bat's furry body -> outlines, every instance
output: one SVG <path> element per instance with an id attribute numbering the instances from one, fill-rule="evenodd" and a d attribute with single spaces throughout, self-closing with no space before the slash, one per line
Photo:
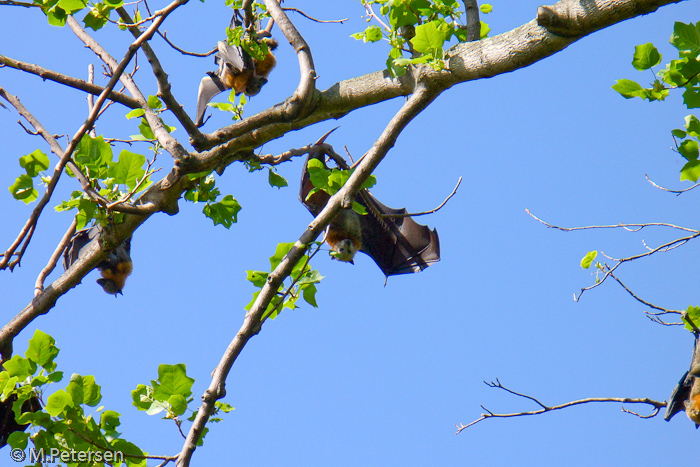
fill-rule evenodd
<path id="1" fill-rule="evenodd" d="M 2 402 L 0 402 L 0 448 L 4 447 L 7 443 L 8 436 L 15 432 L 24 432 L 29 425 L 21 425 L 17 423 L 14 412 L 12 409 L 13 404 L 17 399 L 17 395 L 12 395 Z M 35 397 L 33 397 L 23 403 L 21 410 L 22 413 L 31 412 L 36 412 L 42 409 L 39 400 Z"/>
<path id="2" fill-rule="evenodd" d="M 196 117 L 196 126 L 202 126 L 207 104 L 218 94 L 227 90 L 234 89 L 236 95 L 243 93 L 249 96 L 257 95 L 267 82 L 267 78 L 276 64 L 276 59 L 272 53 L 277 47 L 277 41 L 271 38 L 262 39 L 267 45 L 270 52 L 261 60 L 252 59 L 240 46 L 233 46 L 224 41 L 219 41 L 217 45 L 218 51 L 215 56 L 215 62 L 219 67 L 216 72 L 208 72 L 201 82 L 198 93 Z"/>
<path id="3" fill-rule="evenodd" d="M 351 210 L 342 210 L 330 224 L 326 234 L 326 241 L 336 252 L 340 260 L 349 261 L 353 259 L 354 251 L 362 251 L 373 259 L 386 276 L 418 272 L 440 260 L 440 249 L 437 231 L 417 223 L 410 217 L 382 217 L 382 214 L 407 214 L 406 209 L 392 209 L 382 204 L 366 190 L 364 194 L 358 194 L 355 201 L 365 207 L 367 215 L 360 215 Z M 325 164 L 323 154 L 309 155 L 304 166 L 300 190 L 300 200 L 313 215 L 317 217 L 328 201 L 329 195 L 323 191 L 318 191 L 309 197 L 310 191 L 314 188 L 307 168 L 309 159 L 316 158 Z"/>
<path id="4" fill-rule="evenodd" d="M 131 236 L 120 245 L 109 253 L 107 257 L 96 266 L 100 270 L 102 277 L 96 281 L 103 289 L 106 293 L 115 295 L 122 294 L 126 279 L 131 273 L 133 269 L 133 264 L 130 256 L 131 244 Z M 63 265 L 66 270 L 83 255 L 88 244 L 99 236 L 100 231 L 100 227 L 92 227 L 80 231 L 75 234 L 71 240 L 63 255 Z"/>

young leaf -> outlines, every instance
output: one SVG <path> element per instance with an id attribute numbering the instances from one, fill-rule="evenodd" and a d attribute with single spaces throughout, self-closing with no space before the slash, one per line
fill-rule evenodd
<path id="1" fill-rule="evenodd" d="M 620 79 L 622 80 L 617 80 L 616 84 L 612 86 L 612 90 L 613 89 L 620 93 L 623 97 L 627 98 L 640 97 L 644 97 L 644 90 L 641 85 L 633 81 L 626 79 Z"/>
<path id="2" fill-rule="evenodd" d="M 692 322 L 696 327 L 700 327 L 700 307 L 694 306 L 689 306 L 686 311 L 687 313 L 687 318 L 684 318 L 683 321 L 685 323 L 685 327 L 688 331 L 694 332 L 694 328 L 690 323 Z"/>
<path id="3" fill-rule="evenodd" d="M 49 169 L 49 159 L 41 150 L 35 150 L 35 151 L 27 155 L 20 157 L 19 160 L 20 166 L 25 169 L 28 176 L 35 177 L 42 171 Z"/>
<path id="4" fill-rule="evenodd" d="M 29 345 L 25 355 L 28 358 L 49 371 L 53 371 L 56 367 L 54 360 L 60 351 L 55 345 L 55 340 L 49 335 L 37 329 L 32 337 L 29 341 Z"/>
<path id="5" fill-rule="evenodd" d="M 635 68 L 641 71 L 648 69 L 659 64 L 661 60 L 661 56 L 655 46 L 651 43 L 646 43 L 635 47 L 632 64 Z"/>
<path id="6" fill-rule="evenodd" d="M 242 208 L 235 198 L 231 195 L 226 195 L 220 202 L 210 203 L 206 204 L 203 210 L 204 214 L 214 222 L 214 225 L 222 225 L 228 229 L 232 226 L 232 224 L 237 222 L 237 214 Z"/>
<path id="7" fill-rule="evenodd" d="M 270 186 L 279 188 L 288 186 L 288 182 L 285 178 L 281 176 L 271 169 L 269 169 L 268 177 L 268 181 Z"/>
<path id="8" fill-rule="evenodd" d="M 581 261 L 580 264 L 583 269 L 588 269 L 597 255 L 597 251 L 594 250 L 587 253 Z"/>

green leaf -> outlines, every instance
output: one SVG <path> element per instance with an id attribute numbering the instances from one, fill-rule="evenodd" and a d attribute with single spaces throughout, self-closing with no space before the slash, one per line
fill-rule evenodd
<path id="1" fill-rule="evenodd" d="M 700 120 L 693 115 L 689 115 L 685 117 L 685 127 L 689 135 L 696 137 L 700 137 Z"/>
<path id="2" fill-rule="evenodd" d="M 661 60 L 661 56 L 655 46 L 651 43 L 646 43 L 635 47 L 632 64 L 635 68 L 641 71 L 648 69 L 659 64 Z"/>
<path id="3" fill-rule="evenodd" d="M 686 137 L 687 133 L 685 131 L 678 129 L 674 129 L 673 131 L 672 129 L 672 134 L 674 137 L 682 139 Z"/>
<path id="4" fill-rule="evenodd" d="M 583 269 L 588 269 L 597 255 L 597 251 L 594 250 L 587 253 L 581 261 L 580 264 Z"/>
<path id="5" fill-rule="evenodd" d="M 6 361 L 2 365 L 11 377 L 15 376 L 21 379 L 25 379 L 34 373 L 36 369 L 36 364 L 30 360 L 17 355 L 15 355 Z"/>
<path id="6" fill-rule="evenodd" d="M 268 177 L 268 181 L 270 186 L 279 188 L 288 186 L 288 182 L 285 178 L 281 176 L 271 169 L 269 169 Z"/>
<path id="7" fill-rule="evenodd" d="M 694 306 L 689 306 L 686 311 L 687 314 L 686 317 L 683 317 L 683 321 L 685 324 L 685 329 L 690 330 L 688 331 L 694 332 L 694 328 L 690 323 L 692 322 L 696 328 L 700 328 L 700 307 Z"/>
<path id="8" fill-rule="evenodd" d="M 280 264 L 283 259 L 287 254 L 293 247 L 295 243 L 279 243 L 276 248 L 275 254 L 269 258 L 271 266 L 271 272 Z"/>
<path id="9" fill-rule="evenodd" d="M 312 306 L 317 308 L 318 306 L 317 302 L 315 297 L 317 290 L 316 286 L 314 284 L 310 284 L 303 288 L 302 291 L 303 297 L 306 302 Z"/>
<path id="10" fill-rule="evenodd" d="M 186 398 L 179 394 L 176 394 L 167 399 L 170 405 L 172 412 L 177 416 L 184 414 L 188 406 Z"/>
<path id="11" fill-rule="evenodd" d="M 139 180 L 144 176 L 145 170 L 143 169 L 146 159 L 144 155 L 133 153 L 123 149 L 119 156 L 118 162 L 109 169 L 109 176 L 114 179 L 115 184 L 126 185 L 130 190 L 134 189 Z"/>
<path id="12" fill-rule="evenodd" d="M 170 396 L 178 394 L 184 397 L 188 397 L 192 394 L 191 390 L 194 380 L 186 375 L 186 369 L 185 364 L 178 364 L 174 365 L 160 364 L 158 370 L 158 380 L 160 384 L 156 388 L 154 385 L 154 392 L 153 396 L 155 400 L 167 401 Z"/>
<path id="13" fill-rule="evenodd" d="M 58 6 L 68 14 L 71 15 L 78 11 L 82 10 L 86 6 L 86 2 L 82 0 L 58 0 Z"/>
<path id="14" fill-rule="evenodd" d="M 237 223 L 237 214 L 242 208 L 235 198 L 231 195 L 227 195 L 219 202 L 206 204 L 203 210 L 204 214 L 214 222 L 214 225 L 222 225 L 227 229 L 231 227 L 233 223 Z"/>
<path id="15" fill-rule="evenodd" d="M 108 21 L 112 9 L 118 6 L 106 5 L 103 3 L 97 3 L 83 19 L 86 28 L 90 28 L 96 31 L 102 28 Z"/>
<path id="16" fill-rule="evenodd" d="M 26 170 L 28 176 L 35 177 L 41 172 L 49 168 L 49 159 L 44 153 L 39 150 L 35 150 L 35 151 L 27 155 L 20 157 L 19 160 L 20 166 Z"/>
<path id="17" fill-rule="evenodd" d="M 670 42 L 680 51 L 684 51 L 692 56 L 696 56 L 700 51 L 700 23 L 693 25 L 692 23 L 686 24 L 677 21 L 674 25 L 674 31 L 671 37 Z"/>
<path id="18" fill-rule="evenodd" d="M 641 85 L 633 81 L 626 79 L 620 79 L 622 80 L 617 80 L 616 84 L 612 86 L 612 90 L 613 89 L 620 93 L 623 97 L 627 98 L 640 97 L 644 97 L 644 90 Z"/>
<path id="19" fill-rule="evenodd" d="M 374 43 L 382 39 L 382 31 L 380 27 L 374 25 L 370 26 L 365 30 L 363 40 L 365 42 L 370 42 Z"/>
<path id="20" fill-rule="evenodd" d="M 133 405 L 135 406 L 140 410 L 147 410 L 151 406 L 152 400 L 151 396 L 153 391 L 152 387 L 141 384 L 138 384 L 136 389 L 131 391 L 132 401 Z"/>
<path id="21" fill-rule="evenodd" d="M 700 88 L 696 87 L 693 88 L 689 86 L 683 94 L 684 103 L 688 109 L 695 108 L 700 108 Z"/>
<path id="22" fill-rule="evenodd" d="M 488 24 L 482 21 L 480 21 L 480 39 L 486 38 L 491 29 L 488 25 Z"/>
<path id="23" fill-rule="evenodd" d="M 700 177 L 700 161 L 696 160 L 692 160 L 685 164 L 681 170 L 681 174 L 680 181 L 688 180 L 693 182 L 697 182 Z"/>
<path id="24" fill-rule="evenodd" d="M 95 383 L 95 380 L 93 375 L 82 376 L 78 374 L 72 374 L 70 382 L 66 388 L 66 390 L 71 396 L 73 401 L 76 406 L 84 404 L 90 406 L 95 406 L 101 401 L 101 387 Z"/>
<path id="25" fill-rule="evenodd" d="M 260 271 L 248 270 L 250 271 L 246 271 L 247 276 L 246 279 L 251 282 L 252 282 L 255 287 L 262 288 L 266 282 L 269 274 L 268 272 Z"/>
<path id="26" fill-rule="evenodd" d="M 126 114 L 126 118 L 129 119 L 145 116 L 145 110 L 141 108 L 137 108 L 132 110 Z"/>
<path id="27" fill-rule="evenodd" d="M 14 449 L 18 449 L 25 450 L 28 444 L 28 439 L 31 433 L 26 433 L 22 431 L 17 431 L 10 434 L 7 439 L 7 443 Z"/>
<path id="28" fill-rule="evenodd" d="M 34 201 L 38 196 L 38 192 L 33 185 L 33 179 L 25 174 L 19 176 L 13 184 L 8 188 L 14 198 L 22 201 L 28 204 Z"/>
<path id="29" fill-rule="evenodd" d="M 54 361 L 60 350 L 55 345 L 55 340 L 49 335 L 37 329 L 32 337 L 29 341 L 29 346 L 25 354 L 26 358 L 27 358 L 51 372 L 57 367 Z"/>
<path id="30" fill-rule="evenodd" d="M 149 95 L 147 102 L 149 107 L 152 109 L 157 110 L 162 108 L 162 103 L 160 99 L 156 96 L 152 95 Z"/>
<path id="31" fill-rule="evenodd" d="M 106 410 L 100 414 L 100 428 L 108 432 L 115 432 L 117 427 L 120 425 L 120 420 L 119 418 L 120 414 L 114 411 L 110 410 Z"/>
<path id="32" fill-rule="evenodd" d="M 72 397 L 65 391 L 61 389 L 52 394 L 48 397 L 45 409 L 47 413 L 52 416 L 56 417 L 63 413 L 66 408 L 70 407 L 74 407 Z"/>
<path id="33" fill-rule="evenodd" d="M 698 141 L 692 140 L 686 140 L 681 143 L 678 149 L 679 153 L 686 159 L 689 161 L 693 161 L 698 159 L 699 153 L 699 146 Z"/>
<path id="34" fill-rule="evenodd" d="M 426 54 L 430 54 L 441 59 L 443 56 L 437 56 L 438 51 L 442 51 L 443 46 L 446 38 L 444 31 L 440 27 L 440 21 L 432 21 L 416 26 L 415 31 L 415 37 L 410 41 L 414 47 L 416 51 Z"/>
<path id="35" fill-rule="evenodd" d="M 485 14 L 492 12 L 493 6 L 489 4 L 482 4 L 480 7 L 480 11 Z"/>

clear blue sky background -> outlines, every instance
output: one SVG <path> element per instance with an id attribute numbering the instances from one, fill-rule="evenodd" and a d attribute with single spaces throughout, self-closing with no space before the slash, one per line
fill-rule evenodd
<path id="1" fill-rule="evenodd" d="M 433 208 L 449 194 L 460 175 L 465 179 L 456 196 L 440 212 L 421 219 L 439 230 L 443 260 L 420 274 L 391 277 L 385 287 L 382 272 L 363 254 L 352 267 L 319 255 L 314 264 L 326 278 L 320 283 L 317 310 L 305 305 L 268 322 L 244 350 L 228 378 L 226 400 L 237 409 L 211 430 L 192 465 L 379 465 L 412 466 L 441 465 L 690 465 L 697 460 L 697 431 L 682 414 L 667 424 L 660 416 L 646 421 L 621 412 L 619 403 L 581 406 L 539 416 L 485 421 L 455 436 L 455 425 L 479 418 L 482 404 L 496 413 L 537 409 L 533 403 L 483 385 L 498 377 L 506 386 L 552 405 L 587 397 L 647 397 L 664 401 L 689 363 L 693 337 L 682 328 L 657 326 L 643 316 L 644 308 L 612 281 L 573 302 L 572 295 L 595 278 L 578 265 L 586 251 L 597 249 L 617 257 L 634 254 L 675 237 L 661 230 L 560 233 L 546 228 L 525 214 L 526 208 L 547 221 L 564 226 L 626 222 L 670 222 L 697 228 L 695 192 L 679 197 L 655 189 L 643 178 L 646 173 L 659 184 L 678 188 L 682 158 L 671 151 L 670 129 L 681 127 L 686 112 L 677 93 L 664 104 L 625 100 L 610 88 L 616 79 L 629 78 L 648 84 L 653 74 L 637 72 L 630 64 L 635 45 L 653 41 L 668 60 L 676 51 L 667 43 L 675 20 L 698 21 L 698 1 L 688 1 L 603 30 L 528 68 L 451 88 L 410 125 L 377 171 L 376 197 L 387 205 L 416 211 Z M 280 190 L 268 186 L 265 172 L 251 175 L 233 165 L 218 182 L 223 193 L 232 193 L 244 207 L 231 230 L 212 226 L 199 207 L 182 201 L 179 216 L 155 215 L 135 233 L 132 251 L 135 268 L 121 297 L 104 295 L 93 273 L 15 339 L 18 353 L 37 328 L 54 336 L 61 351 L 57 364 L 66 373 L 94 374 L 102 389 L 104 405 L 121 413 L 124 437 L 154 454 L 176 454 L 184 442 L 173 423 L 135 411 L 129 391 L 157 377 L 158 363 L 186 363 L 196 402 L 209 383 L 211 371 L 239 327 L 254 288 L 245 279 L 246 269 L 266 269 L 277 243 L 297 240 L 311 218 L 297 198 L 301 158 L 278 168 L 291 184 Z M 288 2 L 321 19 L 351 18 L 344 24 L 318 24 L 289 13 L 313 50 L 320 90 L 348 78 L 384 68 L 386 45 L 364 44 L 348 37 L 365 26 L 359 1 Z M 49 27 L 40 11 L 4 6 L 0 15 L 0 53 L 83 78 L 89 63 L 101 64 L 67 28 Z M 695 244 L 622 267 L 620 277 L 644 299 L 676 310 L 699 304 L 693 270 L 699 258 Z M 87 107 L 82 93 L 6 68 L 0 70 L 0 84 L 19 98 L 52 133 L 72 135 L 86 117 Z M 341 125 L 328 142 L 357 156 L 366 151 L 404 100 L 396 99 L 288 135 L 262 148 L 272 154 L 313 142 L 328 129 Z M 34 279 L 70 223 L 70 214 L 45 211 L 21 268 L 1 275 L 2 322 L 6 322 L 32 300 Z M 204 52 L 222 38 L 231 15 L 222 2 L 190 2 L 165 21 L 168 37 L 185 50 Z M 183 57 L 157 38 L 152 43 L 171 79 L 174 94 L 193 116 L 199 80 L 214 67 L 212 58 Z M 20 129 L 16 112 L 0 109 L 1 186 L 9 186 L 21 172 L 16 159 L 46 145 Z M 290 46 L 282 39 L 277 70 L 246 110 L 251 113 L 286 99 L 298 84 L 298 62 Z M 539 1 L 494 2 L 494 12 L 485 17 L 495 36 L 534 19 Z M 33 207 L 14 201 L 6 190 L 1 202 L 0 249 L 12 242 Z M 122 137 L 137 133 L 137 122 L 124 119 L 125 109 L 116 104 L 98 121 L 97 132 Z M 93 35 L 118 59 L 132 36 L 107 29 Z M 142 55 L 137 80 L 145 93 L 155 93 L 154 79 Z M 80 188 L 74 179 L 63 177 L 58 196 Z M 204 127 L 208 132 L 231 121 L 218 113 Z M 158 159 L 167 169 L 171 165 L 165 153 Z"/>

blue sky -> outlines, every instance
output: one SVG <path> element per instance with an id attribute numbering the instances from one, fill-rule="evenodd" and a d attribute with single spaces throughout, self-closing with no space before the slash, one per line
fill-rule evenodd
<path id="1" fill-rule="evenodd" d="M 421 219 L 440 233 L 442 261 L 419 274 L 392 277 L 385 288 L 382 272 L 363 254 L 350 266 L 318 254 L 314 265 L 325 277 L 317 293 L 318 310 L 305 304 L 268 322 L 244 350 L 228 378 L 226 401 L 237 408 L 209 432 L 204 446 L 195 452 L 194 465 L 486 465 L 670 465 L 693 460 L 698 431 L 681 414 L 667 424 L 660 416 L 646 421 L 621 412 L 619 403 L 581 406 L 540 416 L 485 421 L 455 436 L 455 425 L 479 418 L 482 405 L 498 413 L 537 409 L 534 404 L 482 384 L 498 377 L 504 385 L 551 405 L 588 397 L 647 397 L 664 401 L 689 363 L 693 337 L 681 328 L 656 326 L 643 316 L 644 308 L 612 281 L 574 301 L 572 295 L 595 280 L 578 265 L 585 252 L 596 249 L 620 258 L 675 237 L 664 230 L 560 232 L 547 229 L 524 213 L 527 208 L 546 221 L 565 226 L 627 222 L 669 222 L 696 228 L 694 192 L 678 197 L 657 190 L 644 179 L 645 174 L 661 185 L 678 188 L 682 158 L 672 151 L 671 129 L 681 127 L 687 113 L 678 94 L 659 104 L 624 99 L 609 87 L 623 77 L 647 84 L 653 77 L 630 66 L 635 45 L 653 41 L 667 60 L 675 55 L 668 41 L 675 20 L 697 22 L 698 2 L 688 1 L 595 33 L 551 57 L 517 72 L 452 87 L 411 123 L 375 173 L 379 181 L 372 193 L 386 205 L 418 211 L 434 208 L 449 194 L 460 175 L 465 178 L 456 196 L 441 211 Z M 157 377 L 158 363 L 186 363 L 197 402 L 224 350 L 237 331 L 254 288 L 244 279 L 246 269 L 266 269 L 277 243 L 295 241 L 311 219 L 297 197 L 302 158 L 278 167 L 291 186 L 279 190 L 268 186 L 265 172 L 249 175 L 242 167 L 230 166 L 217 183 L 243 205 L 238 223 L 229 230 L 212 225 L 197 206 L 181 201 L 178 216 L 155 215 L 135 233 L 131 252 L 136 267 L 121 297 L 104 295 L 94 272 L 14 340 L 19 353 L 37 328 L 52 335 L 61 349 L 57 364 L 65 373 L 95 374 L 106 407 L 121 412 L 123 436 L 153 454 L 176 454 L 184 442 L 172 422 L 145 415 L 131 406 L 130 390 Z M 343 79 L 382 69 L 388 50 L 383 44 L 363 44 L 348 36 L 364 28 L 359 1 L 297 2 L 292 5 L 322 19 L 351 18 L 344 24 L 318 24 L 289 13 L 312 49 L 321 90 Z M 4 7 L 0 16 L 1 54 L 85 78 L 89 62 L 101 65 L 67 28 L 49 27 L 40 11 Z M 620 268 L 620 278 L 646 300 L 677 310 L 698 304 L 692 268 L 699 258 L 694 244 Z M 86 117 L 87 104 L 79 92 L 6 68 L 0 70 L 0 84 L 18 97 L 53 134 L 73 134 Z M 327 142 L 358 156 L 366 151 L 404 100 L 394 99 L 287 135 L 264 146 L 263 151 L 275 154 L 311 143 L 328 130 L 341 125 Z M 0 277 L 3 323 L 32 300 L 34 280 L 71 221 L 69 214 L 45 211 L 21 267 Z M 190 2 L 165 21 L 168 37 L 185 50 L 207 51 L 222 37 L 231 15 L 221 2 Z M 159 39 L 153 41 L 179 101 L 194 116 L 197 88 L 204 73 L 214 69 L 213 58 L 183 57 Z M 4 141 L 0 185 L 9 186 L 20 173 L 17 158 L 47 145 L 20 130 L 17 113 L 0 109 L 0 140 Z M 281 40 L 277 66 L 264 90 L 245 109 L 251 114 L 285 99 L 298 84 L 298 63 L 290 46 Z M 495 36 L 534 19 L 539 1 L 494 2 L 494 12 L 485 17 Z M 0 235 L 3 250 L 13 240 L 32 209 L 5 193 L 0 200 L 5 219 Z M 137 122 L 124 119 L 125 109 L 116 104 L 98 121 L 97 132 L 121 137 L 137 133 Z M 115 56 L 122 57 L 131 36 L 102 30 L 93 36 Z M 155 83 L 143 56 L 135 79 L 145 93 L 155 93 Z M 216 114 L 203 129 L 210 131 L 230 121 L 228 115 Z M 80 187 L 66 176 L 58 184 L 61 197 Z M 167 169 L 170 163 L 165 153 L 158 158 Z"/>

